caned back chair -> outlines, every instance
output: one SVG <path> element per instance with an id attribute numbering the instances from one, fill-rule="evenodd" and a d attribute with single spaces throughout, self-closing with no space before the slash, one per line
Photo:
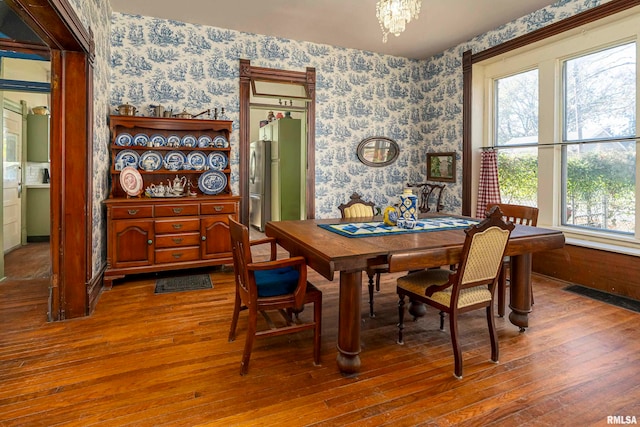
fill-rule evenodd
<path id="1" fill-rule="evenodd" d="M 408 274 L 397 279 L 397 292 L 399 296 L 398 311 L 399 315 L 398 330 L 398 343 L 403 344 L 404 315 L 405 311 L 405 296 L 434 307 L 440 311 L 440 329 L 444 330 L 444 316 L 446 312 L 449 316 L 450 333 L 455 363 L 454 374 L 455 378 L 461 378 L 463 374 L 462 353 L 458 337 L 458 318 L 459 314 L 485 307 L 491 346 L 491 360 L 498 363 L 499 349 L 494 321 L 493 298 L 504 255 L 513 225 L 504 221 L 500 209 L 494 207 L 484 221 L 465 230 L 466 235 L 459 265 L 455 271 L 444 269 L 428 269 Z M 403 256 L 390 255 L 389 264 L 392 271 L 401 271 Z"/>
<path id="2" fill-rule="evenodd" d="M 360 194 L 354 192 L 350 197 L 349 202 L 339 205 L 338 208 L 340 210 L 342 219 L 359 218 L 361 219 L 369 217 L 373 218 L 375 214 L 375 203 L 363 200 Z M 370 305 L 369 316 L 371 317 L 375 317 L 373 305 L 374 305 L 374 277 L 375 279 L 375 287 L 376 291 L 380 291 L 380 277 L 381 273 L 388 272 L 388 265 L 384 264 L 383 265 L 375 266 L 367 268 L 366 273 L 368 277 L 369 307 Z"/>
<path id="3" fill-rule="evenodd" d="M 539 208 L 521 205 L 498 203 L 500 204 L 487 204 L 487 212 L 493 207 L 498 206 L 503 214 L 504 219 L 513 223 L 531 226 L 537 226 Z M 510 262 L 509 257 L 505 257 L 504 264 L 498 283 L 498 314 L 501 318 L 505 315 L 507 276 L 507 267 L 510 267 Z M 533 303 L 533 294 L 532 292 L 531 302 Z"/>
<path id="4" fill-rule="evenodd" d="M 293 257 L 277 260 L 277 248 L 275 238 L 266 238 L 249 242 L 249 229 L 229 216 L 229 221 L 236 287 L 234 307 L 228 341 L 234 341 L 240 312 L 244 310 L 248 310 L 248 323 L 245 344 L 241 364 L 240 374 L 245 375 L 248 371 L 249 363 L 255 337 L 273 336 L 313 329 L 314 333 L 313 356 L 315 365 L 320 365 L 322 292 L 307 280 L 307 266 L 304 257 Z M 251 247 L 262 244 L 270 244 L 270 260 L 261 262 L 253 262 Z M 298 315 L 306 303 L 314 303 L 313 321 L 302 323 Z M 258 313 L 262 314 L 267 323 L 268 329 L 257 331 Z M 269 316 L 272 311 L 282 316 L 278 323 Z"/>

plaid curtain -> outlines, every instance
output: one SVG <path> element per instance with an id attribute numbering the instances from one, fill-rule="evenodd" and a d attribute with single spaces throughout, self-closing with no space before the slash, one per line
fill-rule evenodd
<path id="1" fill-rule="evenodd" d="M 497 155 L 496 150 L 483 150 L 481 153 L 481 160 L 478 195 L 476 213 L 476 218 L 485 218 L 486 207 L 488 203 L 499 203 L 501 202 L 498 178 Z"/>

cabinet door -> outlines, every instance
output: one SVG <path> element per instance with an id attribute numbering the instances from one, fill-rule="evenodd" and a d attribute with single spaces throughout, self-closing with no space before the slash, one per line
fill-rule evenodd
<path id="1" fill-rule="evenodd" d="M 201 259 L 225 258 L 232 257 L 231 248 L 228 215 L 216 215 L 201 218 L 201 234 L 202 238 L 201 247 Z"/>
<path id="2" fill-rule="evenodd" d="M 111 258 L 113 267 L 118 268 L 142 266 L 150 265 L 153 263 L 154 245 L 154 223 L 152 219 L 146 220 L 116 220 L 112 221 L 111 244 L 112 251 Z"/>

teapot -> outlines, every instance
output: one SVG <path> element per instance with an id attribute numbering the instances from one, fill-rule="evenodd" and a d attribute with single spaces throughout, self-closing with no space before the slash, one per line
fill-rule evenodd
<path id="1" fill-rule="evenodd" d="M 147 190 L 151 195 L 153 197 L 161 197 L 165 196 L 166 192 L 166 191 L 168 187 L 165 187 L 161 181 L 158 185 L 153 184 L 153 182 L 148 188 L 147 186 Z"/>
<path id="2" fill-rule="evenodd" d="M 167 162 L 166 160 L 164 161 L 163 161 L 165 169 L 173 171 L 176 171 L 180 169 L 180 164 L 179 164 L 175 162 Z"/>
<path id="3" fill-rule="evenodd" d="M 140 165 L 143 170 L 150 171 L 151 171 L 157 168 L 156 167 L 157 161 L 150 157 L 148 157 L 141 160 Z"/>
<path id="4" fill-rule="evenodd" d="M 187 180 L 185 175 L 181 179 L 177 174 L 176 177 L 173 181 L 173 185 L 169 179 L 168 184 L 168 191 L 174 194 L 178 195 L 183 194 Z"/>

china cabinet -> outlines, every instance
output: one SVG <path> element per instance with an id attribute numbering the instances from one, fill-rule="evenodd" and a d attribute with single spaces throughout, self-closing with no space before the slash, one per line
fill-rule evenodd
<path id="1" fill-rule="evenodd" d="M 104 277 L 104 286 L 109 289 L 115 280 L 132 274 L 212 266 L 232 263 L 228 221 L 229 215 L 237 219 L 239 208 L 239 197 L 232 194 L 230 188 L 229 146 L 232 121 L 126 116 L 110 116 L 111 140 L 110 144 L 111 160 L 110 172 L 111 182 L 110 196 L 105 202 L 107 209 L 107 267 Z M 139 177 L 139 183 L 135 186 L 119 178 L 126 172 Z"/>

